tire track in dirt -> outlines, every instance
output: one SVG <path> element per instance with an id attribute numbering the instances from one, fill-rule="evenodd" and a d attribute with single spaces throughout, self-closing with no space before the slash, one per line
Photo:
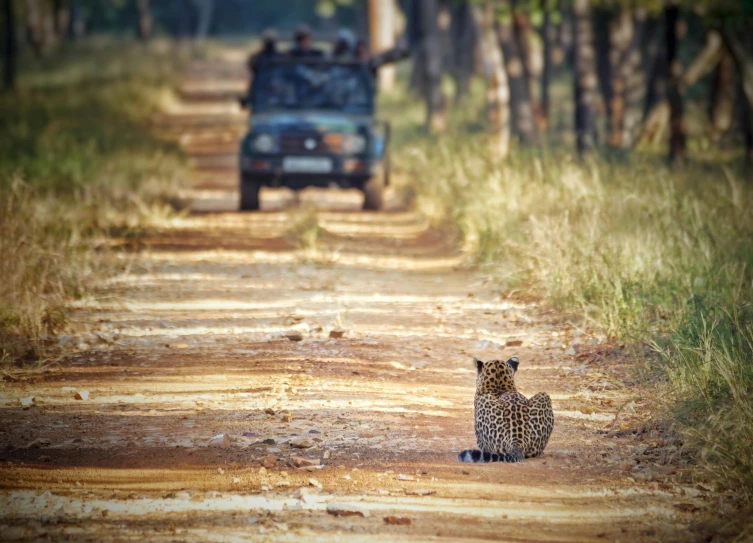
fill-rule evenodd
<path id="1" fill-rule="evenodd" d="M 246 121 L 231 102 L 235 91 L 243 88 L 241 55 L 230 50 L 224 62 L 197 63 L 188 71 L 179 104 L 162 119 L 194 160 L 194 213 L 158 226 L 133 250 L 115 255 L 130 265 L 97 287 L 96 297 L 79 302 L 74 318 L 87 332 L 75 337 L 78 353 L 46 372 L 4 382 L 0 397 L 0 535 L 3 540 L 44 538 L 77 540 L 224 541 L 255 539 L 274 541 L 479 541 L 687 541 L 690 512 L 706 508 L 705 491 L 665 482 L 674 468 L 651 455 L 653 445 L 633 436 L 640 407 L 625 388 L 624 355 L 529 302 L 509 299 L 490 279 L 464 266 L 464 256 L 415 212 L 361 213 L 358 195 L 344 191 L 311 191 L 301 196 L 304 204 L 316 206 L 317 247 L 305 247 L 292 232 L 297 219 L 286 191 L 264 192 L 265 213 L 243 214 L 224 211 L 235 208 L 235 172 L 226 160 Z M 473 445 L 474 356 L 490 358 L 519 356 L 519 387 L 525 395 L 547 390 L 554 400 L 556 427 L 544 456 L 513 465 L 463 466 L 455 461 L 456 451 Z M 325 510 L 335 502 L 365 516 L 335 517 Z M 387 525 L 387 516 L 410 518 L 410 525 Z M 219 433 L 228 436 L 215 447 L 209 441 Z M 343 338 L 329 338 L 331 330 L 346 330 Z M 296 466 L 296 457 L 309 460 L 310 466 Z M 87 390 L 86 401 L 74 397 Z"/>

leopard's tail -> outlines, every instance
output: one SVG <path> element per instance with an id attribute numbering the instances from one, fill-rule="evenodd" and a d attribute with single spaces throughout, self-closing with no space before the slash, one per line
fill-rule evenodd
<path id="1" fill-rule="evenodd" d="M 479 450 L 467 449 L 458 454 L 458 461 L 463 462 L 481 463 L 500 462 L 519 462 L 523 459 L 523 455 L 519 449 L 512 452 L 493 453 Z"/>

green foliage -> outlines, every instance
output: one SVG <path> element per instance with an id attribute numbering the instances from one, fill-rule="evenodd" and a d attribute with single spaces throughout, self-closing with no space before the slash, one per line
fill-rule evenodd
<path id="1" fill-rule="evenodd" d="M 20 90 L 17 94 L 0 96 L 0 133 L 0 187 L 7 186 L 15 174 L 32 185 L 62 192 L 74 191 L 91 183 L 93 176 L 114 168 L 113 155 L 122 155 L 127 162 L 134 155 L 149 155 L 151 160 L 160 160 L 154 149 L 170 152 L 169 148 L 145 130 L 144 124 L 158 105 L 159 89 L 167 84 L 173 60 L 167 49 L 161 52 L 157 45 L 147 49 L 135 45 L 121 53 L 117 44 L 104 42 L 93 48 L 86 46 L 67 50 L 64 54 L 33 63 L 20 79 Z M 119 181 L 132 185 L 139 182 L 139 168 L 131 167 L 118 175 Z"/>
<path id="2" fill-rule="evenodd" d="M 283 1 L 267 0 L 240 1 L 236 0 L 213 0 L 211 34 L 221 36 L 246 36 L 250 33 L 258 33 L 268 26 L 272 26 L 285 33 L 304 22 L 329 33 L 328 20 L 334 17 L 344 26 L 356 27 L 364 23 L 361 15 L 366 9 L 366 0 L 287 0 Z M 116 36 L 127 37 L 136 35 L 138 15 L 135 0 L 79 0 L 76 4 L 88 31 L 96 34 L 104 32 Z M 196 30 L 198 1 L 189 2 L 152 0 L 150 4 L 155 33 L 159 35 L 169 35 L 183 37 L 184 32 L 192 33 Z"/>
<path id="3" fill-rule="evenodd" d="M 315 9 L 318 16 L 325 18 L 330 18 L 334 16 L 337 10 L 338 6 L 352 6 L 355 0 L 316 0 L 316 7 Z"/>

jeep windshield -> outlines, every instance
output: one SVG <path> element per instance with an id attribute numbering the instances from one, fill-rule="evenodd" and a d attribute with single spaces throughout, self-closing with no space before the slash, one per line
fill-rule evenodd
<path id="1" fill-rule="evenodd" d="M 360 63 L 337 63 L 322 61 L 299 61 L 283 60 L 265 62 L 257 69 L 252 88 L 251 101 L 254 111 L 258 112 L 307 109 L 328 110 L 358 114 L 371 114 L 373 110 L 373 81 L 368 69 Z"/>

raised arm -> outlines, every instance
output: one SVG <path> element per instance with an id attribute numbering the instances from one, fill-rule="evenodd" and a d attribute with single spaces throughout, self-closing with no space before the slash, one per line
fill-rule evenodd
<path id="1" fill-rule="evenodd" d="M 377 69 L 383 65 L 400 61 L 409 57 L 411 53 L 409 47 L 405 44 L 401 44 L 389 50 L 373 56 L 369 62 L 372 69 Z"/>

